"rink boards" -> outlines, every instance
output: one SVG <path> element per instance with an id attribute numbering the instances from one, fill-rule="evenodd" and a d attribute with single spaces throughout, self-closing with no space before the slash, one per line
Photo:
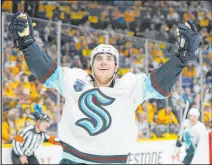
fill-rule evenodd
<path id="1" fill-rule="evenodd" d="M 140 141 L 135 144 L 134 149 L 129 155 L 128 160 L 128 164 L 179 164 L 179 162 L 175 162 L 172 158 L 172 156 L 175 150 L 175 146 L 176 140 L 146 140 L 144 141 Z M 56 146 L 46 143 L 36 151 L 36 155 L 38 158 L 41 164 L 58 164 L 61 158 L 61 153 L 62 149 L 60 146 Z M 209 136 L 207 132 L 205 134 L 201 136 L 199 144 L 195 155 L 193 159 L 193 164 L 210 164 L 210 160 L 212 156 L 210 152 L 212 151 L 211 141 L 209 141 Z M 3 145 L 2 150 L 2 164 L 11 164 L 11 145 Z M 180 157 L 182 160 L 185 153 L 184 150 L 181 150 L 181 155 Z M 212 134 L 210 135 L 211 137 L 210 138 L 212 138 Z"/>

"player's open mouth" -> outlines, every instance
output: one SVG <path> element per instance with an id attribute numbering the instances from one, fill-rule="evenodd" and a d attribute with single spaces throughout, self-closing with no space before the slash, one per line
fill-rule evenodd
<path id="1" fill-rule="evenodd" d="M 109 70 L 106 68 L 101 68 L 98 70 Z"/>

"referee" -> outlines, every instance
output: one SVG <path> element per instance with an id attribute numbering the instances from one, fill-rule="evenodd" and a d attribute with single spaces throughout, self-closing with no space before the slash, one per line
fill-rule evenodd
<path id="1" fill-rule="evenodd" d="M 47 132 L 47 130 L 49 127 L 50 120 L 48 116 L 46 114 L 40 113 L 35 113 L 34 115 L 37 122 L 35 125 L 33 125 L 26 127 L 13 139 L 12 146 L 12 160 L 13 164 L 39 164 L 39 162 L 34 154 L 34 151 L 45 141 L 47 141 L 54 144 L 60 144 L 58 139 L 55 138 L 55 136 L 51 135 Z"/>

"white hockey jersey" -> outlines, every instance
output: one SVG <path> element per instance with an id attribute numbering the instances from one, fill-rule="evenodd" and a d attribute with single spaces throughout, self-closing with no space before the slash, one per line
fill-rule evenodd
<path id="1" fill-rule="evenodd" d="M 145 74 L 140 74 L 136 75 L 129 72 L 120 79 L 116 80 L 115 84 L 113 88 L 107 87 L 103 87 L 97 88 L 93 87 L 93 83 L 87 72 L 81 69 L 74 69 L 58 67 L 54 74 L 49 77 L 45 83 L 46 86 L 56 88 L 65 98 L 65 103 L 59 127 L 59 136 L 60 140 L 85 153 L 88 153 L 102 155 L 107 155 L 128 154 L 131 148 L 135 142 L 137 137 L 137 130 L 134 119 L 135 111 L 138 105 L 142 103 L 145 100 L 151 98 L 163 99 L 164 97 L 156 91 L 151 85 L 150 77 Z"/>
<path id="2" fill-rule="evenodd" d="M 183 137 L 186 144 L 186 145 L 184 146 L 189 147 L 188 145 L 193 145 L 195 149 L 198 144 L 199 139 L 201 135 L 205 130 L 206 132 L 206 128 L 204 124 L 198 121 L 197 122 L 195 125 L 192 125 L 189 119 L 187 119 L 182 123 L 182 127 L 183 129 L 181 133 L 183 134 Z"/>

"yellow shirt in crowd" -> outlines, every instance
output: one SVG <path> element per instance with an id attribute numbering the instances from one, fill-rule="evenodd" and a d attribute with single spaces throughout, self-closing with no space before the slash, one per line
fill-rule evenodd
<path id="1" fill-rule="evenodd" d="M 154 115 L 156 110 L 154 106 L 153 108 L 153 105 L 150 103 L 148 103 L 148 113 L 147 111 L 148 117 L 148 122 L 151 123 L 154 121 Z M 143 112 L 145 111 L 142 107 L 142 105 L 139 105 L 137 108 L 136 113 L 140 114 L 138 113 Z M 137 118 L 136 119 L 137 121 Z"/>
<path id="2" fill-rule="evenodd" d="M 173 112 L 171 112 L 168 114 L 167 115 L 166 111 L 164 107 L 163 109 L 159 110 L 157 120 L 157 124 L 178 124 L 178 121 L 176 117 Z"/>

